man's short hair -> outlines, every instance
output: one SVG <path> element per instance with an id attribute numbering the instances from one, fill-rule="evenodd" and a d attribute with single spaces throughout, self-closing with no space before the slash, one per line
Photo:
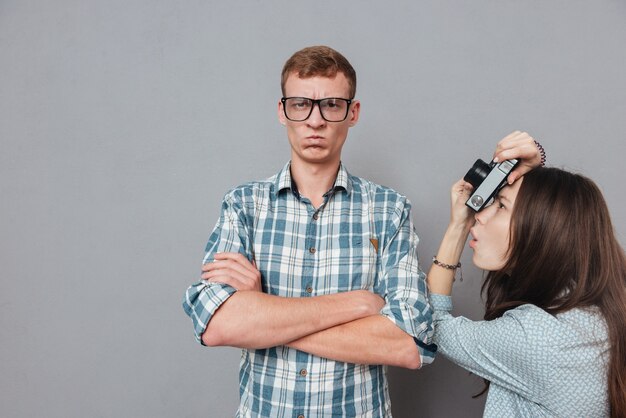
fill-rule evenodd
<path id="1" fill-rule="evenodd" d="M 326 46 L 311 46 L 296 52 L 288 59 L 284 66 L 282 71 L 281 86 L 283 96 L 285 96 L 285 84 L 287 79 L 291 74 L 296 73 L 301 78 L 308 78 L 318 76 L 334 78 L 338 72 L 342 72 L 347 79 L 350 87 L 349 95 L 349 99 L 354 99 L 356 92 L 356 73 L 353 67 L 345 57 L 335 50 Z"/>

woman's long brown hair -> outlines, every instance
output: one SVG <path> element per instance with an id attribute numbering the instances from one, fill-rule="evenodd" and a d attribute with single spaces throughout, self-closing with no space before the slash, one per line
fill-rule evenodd
<path id="1" fill-rule="evenodd" d="M 606 203 L 598 187 L 586 177 L 554 168 L 538 168 L 525 175 L 516 198 L 511 220 L 509 256 L 505 266 L 499 271 L 489 272 L 481 289 L 486 300 L 486 321 L 500 317 L 508 310 L 527 303 L 535 305 L 554 315 L 575 308 L 597 307 L 602 314 L 607 326 L 610 347 L 608 365 L 608 389 L 611 417 L 626 417 L 626 259 L 624 251 L 616 239 Z"/>

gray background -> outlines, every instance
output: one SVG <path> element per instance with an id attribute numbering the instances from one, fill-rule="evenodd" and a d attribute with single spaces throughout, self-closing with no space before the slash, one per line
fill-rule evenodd
<path id="1" fill-rule="evenodd" d="M 351 172 L 404 192 L 414 203 L 413 217 L 421 239 L 420 258 L 427 268 L 447 223 L 448 185 L 464 174 L 476 157 L 489 158 L 497 140 L 513 129 L 527 130 L 546 145 L 550 163 L 588 174 L 604 190 L 621 243 L 626 233 L 623 163 L 626 153 L 626 3 L 622 1 L 328 1 L 97 1 L 61 0 L 50 2 L 0 0 L 0 416 L 9 417 L 232 417 L 238 398 L 237 374 L 239 350 L 231 348 L 204 349 L 193 341 L 191 324 L 180 306 L 185 288 L 198 277 L 205 242 L 217 218 L 222 195 L 236 184 L 273 175 L 290 157 L 286 136 L 276 117 L 281 65 L 293 52 L 307 45 L 328 44 L 343 52 L 357 69 L 362 113 L 344 148 L 344 161 Z M 442 359 L 420 371 L 389 370 L 395 417 L 480 417 L 484 400 L 471 400 L 483 382 Z M 469 265 L 469 252 L 463 257 L 465 281 L 455 285 L 456 312 L 475 318 L 482 314 L 479 292 L 482 273 Z"/>

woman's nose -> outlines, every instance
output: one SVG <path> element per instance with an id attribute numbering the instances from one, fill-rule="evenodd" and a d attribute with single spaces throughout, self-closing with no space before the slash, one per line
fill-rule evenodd
<path id="1" fill-rule="evenodd" d="M 484 208 L 478 212 L 474 215 L 476 222 L 480 223 L 481 224 L 485 224 L 492 215 L 493 209 L 496 205 L 492 203 L 492 204 Z"/>

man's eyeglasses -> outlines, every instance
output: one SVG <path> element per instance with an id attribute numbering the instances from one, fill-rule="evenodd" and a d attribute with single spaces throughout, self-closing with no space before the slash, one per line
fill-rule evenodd
<path id="1" fill-rule="evenodd" d="M 352 99 L 334 98 L 327 98 L 315 100 L 303 97 L 284 97 L 280 99 L 283 104 L 284 113 L 287 119 L 298 122 L 303 121 L 309 118 L 315 105 L 317 104 L 323 119 L 329 122 L 339 122 L 343 121 L 347 118 L 349 107 L 352 102 Z"/>

